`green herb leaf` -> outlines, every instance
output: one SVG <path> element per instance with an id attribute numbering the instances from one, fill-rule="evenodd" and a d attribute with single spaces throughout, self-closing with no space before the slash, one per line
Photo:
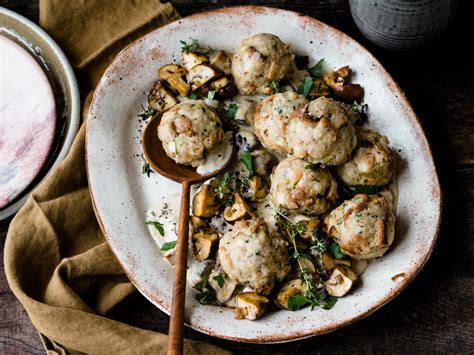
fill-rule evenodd
<path id="1" fill-rule="evenodd" d="M 309 164 L 305 165 L 305 169 L 310 169 L 308 170 L 317 169 L 322 165 L 318 163 L 307 163 Z"/>
<path id="2" fill-rule="evenodd" d="M 297 69 L 301 70 L 306 69 L 309 63 L 309 57 L 307 56 L 297 56 L 299 55 L 295 56 L 294 61 L 297 67 Z"/>
<path id="3" fill-rule="evenodd" d="M 217 282 L 218 286 L 221 288 L 223 287 L 225 282 L 224 279 L 220 273 L 219 275 L 218 275 L 214 277 L 213 276 L 213 280 Z"/>
<path id="4" fill-rule="evenodd" d="M 319 60 L 314 66 L 308 69 L 308 72 L 314 77 L 318 77 L 323 75 L 325 67 L 325 60 L 323 59 Z"/>
<path id="5" fill-rule="evenodd" d="M 142 118 L 144 120 L 149 119 L 147 118 L 153 117 L 156 115 L 157 111 L 154 109 L 148 106 L 149 107 L 145 109 L 143 105 L 141 106 L 143 111 L 143 112 L 137 115 L 137 116 Z"/>
<path id="6" fill-rule="evenodd" d="M 280 82 L 277 80 L 273 80 L 270 84 L 270 88 L 275 92 L 281 92 Z"/>
<path id="7" fill-rule="evenodd" d="M 321 306 L 324 310 L 328 310 L 330 309 L 336 304 L 338 300 L 337 298 L 332 296 L 329 296 L 325 298 L 323 302 L 321 302 Z"/>
<path id="8" fill-rule="evenodd" d="M 146 224 L 148 225 L 152 225 L 158 230 L 159 234 L 163 237 L 164 235 L 164 231 L 163 224 L 158 221 L 147 221 Z"/>
<path id="9" fill-rule="evenodd" d="M 197 94 L 195 92 L 191 92 L 187 97 L 188 99 L 193 100 L 197 100 L 198 98 Z"/>
<path id="10" fill-rule="evenodd" d="M 207 304 L 213 304 L 220 305 L 220 304 L 216 298 L 215 291 L 209 286 L 208 281 L 208 276 L 205 276 L 201 281 L 194 286 L 194 289 L 198 290 L 200 292 L 194 295 L 195 298 L 199 303 L 204 305 Z"/>
<path id="11" fill-rule="evenodd" d="M 300 310 L 306 306 L 311 304 L 311 302 L 307 297 L 300 295 L 296 294 L 298 295 L 290 296 L 288 299 L 287 305 L 289 310 L 292 311 Z"/>
<path id="12" fill-rule="evenodd" d="M 200 48 L 198 40 L 194 39 L 191 39 L 191 43 L 187 43 L 187 42 L 181 40 L 180 43 L 182 44 L 181 51 L 184 53 L 194 52 L 198 50 Z"/>
<path id="13" fill-rule="evenodd" d="M 340 259 L 344 257 L 344 255 L 341 250 L 340 245 L 335 242 L 334 242 L 330 245 L 330 249 L 331 253 L 336 259 Z"/>
<path id="14" fill-rule="evenodd" d="M 165 252 L 175 248 L 176 246 L 177 241 L 169 241 L 171 242 L 164 243 L 160 250 Z"/>
<path id="15" fill-rule="evenodd" d="M 142 153 L 141 156 L 143 163 L 142 170 L 142 174 L 146 174 L 148 178 L 149 176 L 150 178 L 150 174 L 154 172 L 151 169 L 149 164 L 144 157 Z"/>
<path id="16" fill-rule="evenodd" d="M 207 99 L 210 100 L 214 100 L 215 95 L 216 91 L 210 90 L 208 93 Z"/>
<path id="17" fill-rule="evenodd" d="M 251 177 L 254 173 L 252 158 L 252 156 L 250 152 L 248 150 L 241 155 L 240 159 L 246 168 L 249 173 L 249 174 Z"/>
<path id="18" fill-rule="evenodd" d="M 313 83 L 312 78 L 308 76 L 309 77 L 305 77 L 303 82 L 298 88 L 298 93 L 304 95 L 306 98 L 311 90 Z"/>
<path id="19" fill-rule="evenodd" d="M 230 195 L 234 192 L 240 192 L 245 194 L 249 187 L 249 179 L 243 176 L 234 174 L 229 174 L 227 171 L 219 182 L 219 185 L 214 189 L 220 200 L 227 198 L 226 197 Z M 229 199 L 228 197 L 224 203 L 226 207 L 233 204 L 233 199 L 230 197 Z"/>
<path id="20" fill-rule="evenodd" d="M 226 110 L 223 111 L 223 116 L 228 119 L 231 120 L 235 119 L 235 116 L 238 110 L 238 108 L 237 104 L 233 103 L 231 103 Z"/>

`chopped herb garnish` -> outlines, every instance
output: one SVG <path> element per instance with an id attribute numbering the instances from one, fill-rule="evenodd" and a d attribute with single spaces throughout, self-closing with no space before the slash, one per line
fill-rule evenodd
<path id="1" fill-rule="evenodd" d="M 145 120 L 156 115 L 157 111 L 149 106 L 145 110 L 145 108 L 142 104 L 141 108 L 142 107 L 143 112 L 137 115 L 137 116 L 143 118 L 141 119 Z"/>
<path id="2" fill-rule="evenodd" d="M 357 194 L 362 194 L 371 195 L 376 194 L 382 189 L 378 186 L 368 185 L 353 185 L 351 186 L 343 184 L 339 184 L 341 190 L 341 194 L 340 195 L 345 199 L 350 199 L 356 195 Z"/>
<path id="3" fill-rule="evenodd" d="M 309 57 L 307 56 L 297 56 L 299 55 L 295 56 L 294 61 L 297 67 L 297 69 L 301 70 L 306 69 L 309 63 Z"/>
<path id="4" fill-rule="evenodd" d="M 240 159 L 246 168 L 250 176 L 252 176 L 254 173 L 252 158 L 251 152 L 247 151 L 242 154 L 241 153 Z"/>
<path id="5" fill-rule="evenodd" d="M 187 42 L 180 40 L 181 45 L 182 43 L 181 51 L 184 53 L 195 52 L 199 49 L 199 43 L 197 39 L 191 39 L 191 43 L 188 44 Z"/>
<path id="6" fill-rule="evenodd" d="M 162 247 L 159 249 L 164 252 L 165 252 L 175 248 L 176 246 L 177 241 L 169 241 L 171 242 L 164 243 Z"/>
<path id="7" fill-rule="evenodd" d="M 146 224 L 149 225 L 153 225 L 158 231 L 161 236 L 164 236 L 164 231 L 163 224 L 158 221 L 147 221 Z"/>
<path id="8" fill-rule="evenodd" d="M 223 116 L 228 119 L 231 120 L 235 119 L 235 116 L 238 110 L 238 108 L 237 104 L 233 103 L 231 103 L 226 110 L 223 111 Z"/>
<path id="9" fill-rule="evenodd" d="M 280 82 L 277 80 L 272 80 L 270 84 L 270 88 L 275 92 L 280 92 L 282 91 L 280 86 Z"/>
<path id="10" fill-rule="evenodd" d="M 141 157 L 143 162 L 142 170 L 142 174 L 146 174 L 148 178 L 152 172 L 153 174 L 153 171 L 151 169 L 149 164 L 144 157 L 142 153 Z"/>
<path id="11" fill-rule="evenodd" d="M 322 166 L 320 165 L 322 164 L 316 163 L 307 163 L 309 164 L 305 165 L 305 169 L 310 169 L 308 170 L 317 169 Z"/>
<path id="12" fill-rule="evenodd" d="M 216 281 L 220 289 L 221 288 L 223 287 L 225 282 L 224 279 L 221 274 L 218 275 L 213 277 L 213 280 Z"/>
<path id="13" fill-rule="evenodd" d="M 358 104 L 355 100 L 351 105 L 351 109 L 356 112 L 358 116 L 357 119 L 356 123 L 362 124 L 363 123 L 367 121 L 367 110 L 368 106 L 367 104 L 363 104 L 363 102 L 359 103 Z"/>
<path id="14" fill-rule="evenodd" d="M 199 291 L 195 296 L 195 298 L 199 303 L 204 305 L 209 304 L 213 304 L 220 305 L 220 304 L 216 298 L 215 291 L 209 285 L 208 280 L 208 276 L 204 276 L 202 280 L 194 286 L 195 289 Z"/>
<path id="15" fill-rule="evenodd" d="M 195 92 L 191 92 L 187 97 L 188 99 L 193 100 L 197 100 L 198 98 L 197 94 Z"/>
<path id="16" fill-rule="evenodd" d="M 311 304 L 311 302 L 307 297 L 300 295 L 296 294 L 298 295 L 290 296 L 288 299 L 287 305 L 289 310 L 292 311 L 300 310 L 306 306 Z"/>
<path id="17" fill-rule="evenodd" d="M 330 245 L 330 249 L 331 253 L 336 259 L 340 259 L 344 257 L 344 255 L 341 250 L 340 245 L 335 242 L 334 242 Z"/>
<path id="18" fill-rule="evenodd" d="M 313 77 L 317 77 L 322 76 L 325 68 L 325 63 L 324 59 L 319 60 L 314 66 L 308 69 L 308 71 Z"/>
<path id="19" fill-rule="evenodd" d="M 298 93 L 303 95 L 306 97 L 307 97 L 312 88 L 313 82 L 311 77 L 307 76 L 308 77 L 305 77 L 303 82 L 298 88 Z"/>

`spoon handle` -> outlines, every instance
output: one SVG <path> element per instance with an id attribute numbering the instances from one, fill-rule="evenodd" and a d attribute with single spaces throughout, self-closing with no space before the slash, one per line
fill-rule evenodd
<path id="1" fill-rule="evenodd" d="M 189 231 L 189 214 L 190 192 L 190 182 L 185 180 L 182 184 L 182 190 L 180 210 L 178 225 L 178 237 L 176 249 L 176 254 L 172 300 L 168 339 L 167 352 L 168 355 L 177 355 L 183 353 L 184 310 L 185 306 L 186 280 Z"/>

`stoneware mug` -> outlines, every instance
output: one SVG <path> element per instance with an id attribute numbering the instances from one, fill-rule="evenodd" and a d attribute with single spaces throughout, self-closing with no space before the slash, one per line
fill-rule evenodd
<path id="1" fill-rule="evenodd" d="M 385 49 L 401 51 L 415 49 L 424 46 L 441 35 L 453 18 L 457 7 L 458 0 L 349 0 L 351 14 L 356 24 L 365 37 L 375 44 Z"/>

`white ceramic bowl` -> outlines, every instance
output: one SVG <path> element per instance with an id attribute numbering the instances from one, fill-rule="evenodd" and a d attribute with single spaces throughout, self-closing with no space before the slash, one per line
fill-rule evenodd
<path id="1" fill-rule="evenodd" d="M 434 246 L 440 221 L 441 198 L 439 185 L 429 146 L 414 112 L 398 86 L 375 58 L 356 42 L 342 33 L 309 17 L 273 8 L 253 7 L 235 7 L 191 16 L 154 31 L 133 43 L 119 54 L 104 75 L 95 93 L 88 119 L 88 126 L 86 142 L 88 175 L 96 213 L 102 229 L 111 247 L 130 279 L 147 298 L 166 313 L 170 310 L 173 270 L 162 257 L 144 222 L 146 210 L 163 196 L 180 191 L 180 186 L 155 174 L 148 178 L 142 172 L 140 136 L 143 125 L 137 116 L 146 100 L 146 94 L 156 78 L 158 68 L 166 63 L 177 61 L 180 56 L 180 41 L 195 38 L 212 47 L 232 51 L 244 37 L 261 32 L 276 33 L 284 42 L 292 44 L 295 53 L 309 55 L 313 62 L 324 57 L 334 68 L 349 64 L 355 71 L 354 82 L 360 83 L 365 89 L 371 127 L 390 137 L 392 146 L 399 156 L 401 164 L 398 179 L 400 189 L 396 239 L 390 251 L 382 258 L 374 261 L 364 273 L 359 286 L 349 295 L 343 298 L 329 311 L 304 309 L 296 312 L 279 311 L 268 314 L 258 321 L 234 320 L 232 310 L 213 306 L 202 306 L 194 300 L 192 290 L 187 290 L 186 321 L 194 329 L 215 336 L 238 341 L 261 343 L 290 341 L 331 331 L 365 317 L 391 300 L 412 280 L 426 262 Z"/>
<path id="2" fill-rule="evenodd" d="M 49 80 L 55 96 L 57 117 L 56 126 L 56 132 L 49 158 L 39 173 L 33 181 L 17 198 L 0 210 L 0 221 L 17 212 L 26 201 L 32 189 L 41 183 L 48 175 L 65 157 L 71 145 L 78 130 L 80 121 L 80 106 L 79 91 L 73 69 L 63 52 L 50 36 L 38 26 L 24 17 L 4 8 L 0 7 L 0 33 L 19 44 L 29 52 L 37 61 L 43 69 Z"/>

